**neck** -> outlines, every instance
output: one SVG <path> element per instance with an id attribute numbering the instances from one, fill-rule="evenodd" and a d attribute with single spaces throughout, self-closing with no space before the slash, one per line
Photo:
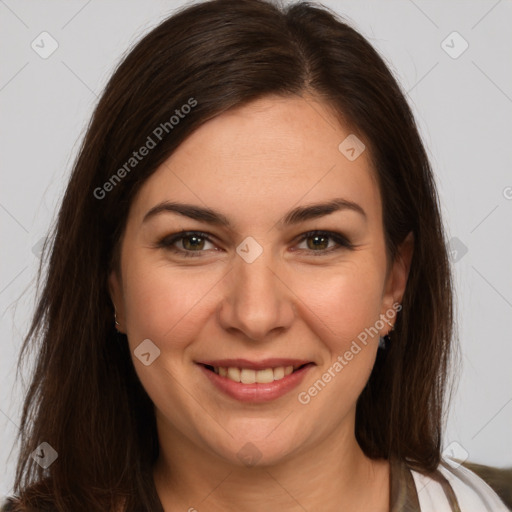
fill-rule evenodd
<path id="1" fill-rule="evenodd" d="M 300 452 L 281 459 L 278 464 L 248 467 L 231 462 L 208 450 L 203 449 L 175 430 L 164 432 L 159 427 L 160 455 L 154 467 L 155 486 L 165 511 L 178 510 L 195 510 L 212 512 L 241 509 L 248 512 L 294 510 L 321 510 L 327 512 L 343 510 L 357 510 L 361 512 L 387 512 L 389 508 L 389 464 L 383 460 L 372 460 L 365 456 L 352 433 L 340 431 Z"/>

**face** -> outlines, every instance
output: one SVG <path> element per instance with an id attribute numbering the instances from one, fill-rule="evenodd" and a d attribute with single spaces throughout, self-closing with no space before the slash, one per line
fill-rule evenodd
<path id="1" fill-rule="evenodd" d="M 126 332 L 137 374 L 155 406 L 160 443 L 181 439 L 201 450 L 237 465 L 249 459 L 258 464 L 272 464 L 315 449 L 319 444 L 336 436 L 353 436 L 356 401 L 368 379 L 375 360 L 379 338 L 389 332 L 406 284 L 410 251 L 404 246 L 395 262 L 387 262 L 380 194 L 367 149 L 354 160 L 352 152 L 339 144 L 351 134 L 324 105 L 309 98 L 268 97 L 220 115 L 196 130 L 142 186 L 131 206 L 122 241 L 120 275 L 112 272 L 109 284 L 121 331 Z"/>

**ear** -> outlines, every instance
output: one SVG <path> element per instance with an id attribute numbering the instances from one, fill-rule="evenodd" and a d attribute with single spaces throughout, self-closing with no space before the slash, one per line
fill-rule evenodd
<path id="1" fill-rule="evenodd" d="M 121 279 L 116 270 L 112 270 L 110 274 L 108 279 L 108 283 L 109 293 L 116 312 L 117 321 L 120 325 L 116 325 L 117 330 L 124 333 L 125 319 L 124 308 L 124 304 Z"/>
<path id="2" fill-rule="evenodd" d="M 388 273 L 385 286 L 385 292 L 383 298 L 381 315 L 390 316 L 390 311 L 397 312 L 397 305 L 401 303 L 406 288 L 414 247 L 414 237 L 411 231 L 399 246 L 394 260 Z M 388 324 L 383 330 L 382 336 L 387 334 L 390 329 Z M 394 324 L 393 320 L 389 323 Z"/>

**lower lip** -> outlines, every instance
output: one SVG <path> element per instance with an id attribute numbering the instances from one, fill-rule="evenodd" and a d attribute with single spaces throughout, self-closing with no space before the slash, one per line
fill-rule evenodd
<path id="1" fill-rule="evenodd" d="M 242 384 L 221 376 L 212 371 L 207 369 L 203 364 L 198 364 L 206 376 L 220 391 L 233 398 L 243 402 L 267 402 L 279 398 L 298 386 L 313 365 L 311 363 L 286 376 L 279 380 L 267 383 Z"/>

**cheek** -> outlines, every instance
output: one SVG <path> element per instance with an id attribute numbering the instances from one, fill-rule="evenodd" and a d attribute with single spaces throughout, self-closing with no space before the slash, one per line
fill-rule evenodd
<path id="1" fill-rule="evenodd" d="M 162 262 L 150 262 L 133 252 L 124 274 L 127 330 L 130 342 L 133 346 L 148 338 L 167 351 L 182 350 L 199 336 L 201 329 L 210 322 L 215 310 L 230 291 L 224 288 L 222 281 L 227 272 L 222 265 L 209 267 L 208 272 L 202 267 L 178 267 Z M 379 317 L 383 288 L 381 270 L 378 263 L 367 257 L 357 262 L 347 263 L 336 268 L 316 266 L 284 269 L 283 277 L 293 292 L 281 299 L 295 303 L 297 312 L 296 323 L 306 323 L 332 352 L 337 354 L 345 351 L 345 346 L 367 328 L 375 324 Z"/>
<path id="2" fill-rule="evenodd" d="M 193 400 L 191 413 L 190 392 L 184 392 L 183 382 L 191 383 L 190 366 L 187 349 L 193 347 L 213 310 L 212 292 L 223 275 L 222 271 L 205 272 L 199 268 L 177 268 L 165 263 L 157 263 L 133 257 L 124 270 L 126 319 L 128 339 L 136 372 L 144 388 L 156 406 L 172 424 L 184 431 L 189 430 L 191 425 L 196 423 L 193 417 Z M 148 367 L 141 364 L 134 355 L 134 351 L 144 339 L 149 339 L 160 349 L 160 355 Z"/>
<path id="3" fill-rule="evenodd" d="M 323 269 L 310 274 L 302 274 L 300 281 L 297 281 L 296 288 L 304 306 L 304 312 L 310 319 L 310 324 L 318 326 L 318 335 L 332 351 L 338 353 L 362 332 L 375 324 L 381 311 L 383 288 L 383 277 L 379 266 L 362 261 L 361 263 L 353 263 L 337 269 Z"/>
<path id="4" fill-rule="evenodd" d="M 200 328 L 208 303 L 208 294 L 223 275 L 216 272 L 207 272 L 198 268 L 172 268 L 164 263 L 145 262 L 142 258 L 134 257 L 125 270 L 125 302 L 128 337 L 132 345 L 147 338 L 155 342 L 161 349 L 170 350 L 183 349 L 193 338 Z"/>
<path id="5" fill-rule="evenodd" d="M 367 272 L 347 272 L 331 275 L 322 282 L 318 280 L 310 285 L 310 299 L 303 302 L 303 317 L 308 319 L 309 327 L 321 341 L 323 355 L 320 367 L 302 385 L 297 398 L 301 408 L 308 411 L 310 418 L 325 418 L 317 433 L 319 436 L 335 426 L 352 411 L 371 374 L 375 361 L 379 340 L 379 334 L 376 324 L 380 319 L 382 287 L 378 272 L 367 267 Z"/>

